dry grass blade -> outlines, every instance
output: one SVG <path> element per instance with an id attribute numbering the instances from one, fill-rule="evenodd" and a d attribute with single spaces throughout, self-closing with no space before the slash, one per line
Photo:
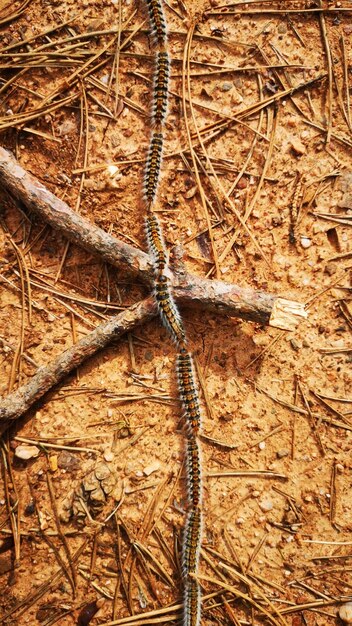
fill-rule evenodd
<path id="1" fill-rule="evenodd" d="M 117 540 L 115 542 L 115 550 L 119 576 L 117 577 L 114 595 L 112 615 L 114 621 L 118 610 L 118 595 L 121 586 L 123 591 L 126 601 L 129 605 L 130 613 L 131 611 L 131 607 L 129 603 L 128 587 L 125 575 L 126 574 L 122 557 L 122 545 L 121 528 L 122 524 L 118 516 L 118 513 L 114 512 L 114 519 L 116 527 Z"/>
<path id="2" fill-rule="evenodd" d="M 257 184 L 255 192 L 252 199 L 249 204 L 242 219 L 246 223 L 254 208 L 262 190 L 262 186 L 269 168 L 273 154 L 275 137 L 278 119 L 278 112 L 276 108 L 274 109 L 269 108 L 267 112 L 267 131 L 270 138 L 269 141 L 268 151 L 265 159 L 260 178 Z M 232 248 L 235 244 L 240 232 L 239 229 L 237 229 L 226 246 L 219 258 L 219 262 L 222 263 Z"/>
<path id="3" fill-rule="evenodd" d="M 214 584 L 224 591 L 227 591 L 231 593 L 237 598 L 241 598 L 252 607 L 257 610 L 260 614 L 264 614 L 267 618 L 269 622 L 275 626 L 282 625 L 287 626 L 287 624 L 282 618 L 282 612 L 278 615 L 278 619 L 271 613 L 261 604 L 252 598 L 250 594 L 246 594 L 239 590 L 238 588 L 223 581 L 218 580 L 208 576 L 202 575 L 198 575 L 197 578 L 200 581 L 205 581 Z M 277 609 L 274 613 L 278 614 Z"/>
<path id="4" fill-rule="evenodd" d="M 295 405 L 286 401 L 282 400 L 263 388 L 256 384 L 256 389 L 270 398 L 275 402 L 283 406 L 292 411 L 300 414 L 309 416 L 308 410 Z M 316 413 L 311 413 L 314 418 L 326 422 L 327 424 L 341 428 L 345 430 L 352 431 L 352 424 L 349 423 L 339 422 L 330 418 L 315 414 Z"/>
<path id="5" fill-rule="evenodd" d="M 15 114 L 10 117 L 8 116 L 0 117 L 0 132 L 8 128 L 16 127 L 28 123 L 28 122 L 43 116 L 48 115 L 61 108 L 72 104 L 77 98 L 77 93 L 72 93 L 67 96 L 62 98 L 62 99 L 51 104 L 44 105 L 42 101 L 40 106 L 37 108 L 27 112 Z"/>
<path id="6" fill-rule="evenodd" d="M 154 566 L 160 577 L 167 583 L 172 587 L 174 586 L 174 581 L 162 565 L 147 547 L 139 541 L 134 540 L 133 545 L 134 549 L 144 555 L 147 556 L 150 561 Z"/>
<path id="7" fill-rule="evenodd" d="M 2 26 L 19 18 L 23 13 L 29 4 L 30 4 L 31 0 L 24 0 L 24 2 L 16 9 L 11 13 L 5 16 L 1 15 L 4 9 L 4 7 L 7 8 L 8 4 L 4 3 L 0 10 L 0 24 Z"/>
<path id="8" fill-rule="evenodd" d="M 56 546 L 56 543 L 52 540 L 52 536 L 60 536 L 57 531 L 52 531 L 51 537 L 48 533 L 43 531 L 41 527 L 43 519 L 42 516 L 42 512 L 38 506 L 38 502 L 35 496 L 35 491 L 30 481 L 29 482 L 29 488 L 34 505 L 38 523 L 38 533 L 47 544 L 54 554 L 58 564 L 63 571 L 71 588 L 73 593 L 75 589 L 75 585 L 70 568 L 62 557 L 59 550 Z"/>
<path id="9" fill-rule="evenodd" d="M 72 446 L 68 446 L 61 444 L 54 444 L 42 439 L 28 438 L 16 436 L 14 440 L 24 443 L 28 443 L 30 445 L 35 445 L 41 448 L 46 452 L 46 448 L 53 449 L 70 451 L 77 452 L 81 452 L 90 453 L 96 455 L 98 454 L 98 451 L 92 448 L 84 447 Z M 79 438 L 76 435 L 75 439 Z"/>
<path id="10" fill-rule="evenodd" d="M 234 578 L 246 584 L 250 590 L 260 597 L 271 609 L 274 615 L 276 614 L 282 626 L 287 626 L 286 622 L 282 618 L 279 611 L 273 604 L 267 596 L 267 595 L 263 593 L 261 586 L 255 583 L 252 578 L 250 578 L 224 563 L 220 563 L 219 566 L 223 568 L 227 572 Z M 262 544 L 259 543 L 257 551 L 259 550 Z M 264 541 L 266 536 L 264 535 Z"/>
<path id="11" fill-rule="evenodd" d="M 14 568 L 18 567 L 20 563 L 21 545 L 20 515 L 19 504 L 19 499 L 12 473 L 11 461 L 9 452 L 4 442 L 1 440 L 1 450 L 3 477 L 3 483 L 7 513 L 10 523 L 14 546 Z M 14 572 L 12 577 L 14 580 L 15 574 Z"/>
<path id="12" fill-rule="evenodd" d="M 200 177 L 194 150 L 192 142 L 187 113 L 187 100 L 191 105 L 190 74 L 189 62 L 190 58 L 190 47 L 195 24 L 193 24 L 190 28 L 187 35 L 182 68 L 182 93 L 184 118 L 189 147 L 193 164 L 194 171 L 205 217 L 208 229 L 216 272 L 218 278 L 220 275 L 220 268 L 218 262 L 218 258 L 215 246 L 212 226 L 207 206 L 206 197 Z M 194 115 L 192 112 L 192 118 Z"/>
<path id="13" fill-rule="evenodd" d="M 274 478 L 287 480 L 288 478 L 286 475 L 275 472 L 268 470 L 244 470 L 242 471 L 235 471 L 225 472 L 213 471 L 204 473 L 205 477 L 241 477 L 254 476 L 260 478 Z"/>
<path id="14" fill-rule="evenodd" d="M 190 54 L 193 36 L 196 25 L 195 22 L 190 28 L 186 39 L 185 52 L 183 66 L 183 71 L 187 80 L 187 89 L 191 113 L 193 124 L 196 130 L 196 135 L 206 160 L 207 166 L 215 181 L 214 190 L 222 195 L 225 201 L 230 207 L 232 211 L 247 233 L 260 254 L 270 267 L 270 264 L 257 241 L 240 214 L 222 184 L 214 169 L 200 132 L 197 123 L 192 102 L 190 72 Z M 214 259 L 217 275 L 219 275 L 219 266 L 217 256 Z M 185 122 L 187 119 L 187 112 L 185 98 L 184 102 Z M 188 130 L 189 147 L 192 152 L 192 145 Z M 186 94 L 185 85 L 185 77 L 183 83 L 183 90 Z M 212 236 L 209 230 L 210 238 Z"/>
<path id="15" fill-rule="evenodd" d="M 28 320 L 30 325 L 32 322 L 32 304 L 30 280 L 28 267 L 23 253 L 10 234 L 6 225 L 2 218 L 0 218 L 0 222 L 15 253 L 18 265 L 20 275 L 21 287 L 21 302 L 22 306 L 21 311 L 21 329 L 20 340 L 14 356 L 10 377 L 8 388 L 9 393 L 14 386 L 17 370 L 20 372 L 21 359 L 23 355 L 24 345 L 25 319 L 25 312 L 26 292 L 25 285 L 27 288 L 28 312 Z"/>
<path id="16" fill-rule="evenodd" d="M 319 19 L 322 36 L 324 44 L 325 56 L 327 61 L 328 71 L 328 99 L 327 97 L 328 104 L 327 129 L 326 144 L 330 143 L 332 130 L 332 124 L 333 90 L 333 79 L 332 60 L 332 56 L 331 52 L 328 38 L 325 18 L 324 14 L 321 10 L 319 13 Z M 321 8 L 323 8 L 322 1 L 323 0 L 319 0 L 319 4 Z"/>
<path id="17" fill-rule="evenodd" d="M 218 7 L 215 9 L 210 9 L 206 11 L 206 15 L 219 15 L 223 16 L 232 15 L 239 15 L 243 16 L 250 15 L 269 15 L 282 14 L 286 15 L 295 14 L 317 13 L 330 14 L 346 12 L 352 12 L 352 9 L 347 7 L 327 7 L 295 8 L 283 8 L 285 9 L 271 8 L 266 9 L 264 8 L 258 9 L 236 10 L 242 5 L 250 4 L 244 1 L 233 4 L 232 3 Z M 232 7 L 237 7 L 233 11 L 228 9 Z M 269 2 L 272 0 L 263 0 Z M 227 9 L 225 11 L 221 9 Z"/>

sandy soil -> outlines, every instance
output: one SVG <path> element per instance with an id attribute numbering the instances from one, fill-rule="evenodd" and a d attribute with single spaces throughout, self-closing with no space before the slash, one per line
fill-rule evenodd
<path id="1" fill-rule="evenodd" d="M 184 318 L 206 392 L 203 423 L 204 527 L 201 566 L 204 588 L 203 624 L 256 624 L 321 625 L 339 623 L 338 608 L 351 598 L 351 330 L 352 326 L 350 229 L 352 212 L 351 12 L 318 12 L 319 2 L 249 2 L 217 11 L 218 1 L 171 1 L 167 9 L 172 75 L 163 176 L 160 191 L 160 214 L 169 250 L 182 256 L 187 269 L 308 303 L 309 317 L 292 333 L 185 309 Z M 159 321 L 154 321 L 94 357 L 52 392 L 3 440 L 0 497 L 0 567 L 2 595 L 0 624 L 103 624 L 151 610 L 158 622 L 132 620 L 130 624 L 175 623 L 182 590 L 179 562 L 185 507 L 184 438 L 175 377 L 175 349 Z M 21 164 L 72 207 L 109 232 L 145 250 L 142 188 L 144 163 L 150 134 L 150 105 L 153 58 L 143 2 L 76 1 L 53 2 L 34 0 L 1 26 L 1 144 L 14 152 Z M 4 396 L 114 311 L 140 299 L 146 290 L 64 239 L 3 194 L 1 216 L 0 387 Z M 184 109 L 183 57 L 189 43 L 192 108 Z M 206 202 L 202 202 L 186 131 L 192 133 L 193 152 Z M 38 446 L 35 458 L 20 459 L 29 444 Z M 3 20 L 21 6 L 15 3 L 0 9 Z M 269 98 L 276 101 L 253 113 L 249 107 Z M 351 3 L 321 2 L 331 10 Z M 24 268 L 30 280 L 31 318 L 28 303 L 28 282 Z M 240 225 L 237 215 L 245 217 L 249 231 Z M 211 218 L 213 245 L 206 224 Z M 201 145 L 197 140 L 198 129 L 203 129 Z"/>

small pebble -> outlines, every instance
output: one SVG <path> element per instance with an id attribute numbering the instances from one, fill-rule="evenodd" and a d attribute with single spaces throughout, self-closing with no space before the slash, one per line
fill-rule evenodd
<path id="1" fill-rule="evenodd" d="M 298 139 L 295 139 L 291 141 L 291 148 L 294 154 L 295 154 L 298 156 L 302 155 L 305 153 L 306 149 L 305 145 Z"/>
<path id="2" fill-rule="evenodd" d="M 148 476 L 157 471 L 160 469 L 160 464 L 158 461 L 154 461 L 156 462 L 152 463 L 143 469 L 143 471 L 144 475 Z"/>
<path id="3" fill-rule="evenodd" d="M 339 608 L 339 618 L 348 624 L 352 624 L 352 602 L 348 602 L 344 604 Z"/>
<path id="4" fill-rule="evenodd" d="M 301 244 L 301 246 L 305 249 L 309 248 L 312 244 L 312 242 L 310 238 L 303 236 L 302 236 L 300 240 Z"/>
<path id="5" fill-rule="evenodd" d="M 104 454 L 104 458 L 106 462 L 110 462 L 114 460 L 114 453 L 110 451 L 106 451 Z"/>
<path id="6" fill-rule="evenodd" d="M 260 450 L 264 450 L 266 446 L 266 443 L 267 442 L 263 441 L 259 443 L 258 446 Z"/>
<path id="7" fill-rule="evenodd" d="M 233 89 L 231 93 L 231 103 L 235 105 L 239 105 L 239 104 L 243 103 L 243 98 L 241 94 L 235 89 Z"/>
<path id="8" fill-rule="evenodd" d="M 299 341 L 294 338 L 293 337 L 290 341 L 292 348 L 296 351 L 298 351 L 301 347 L 302 349 L 302 342 Z"/>
<path id="9" fill-rule="evenodd" d="M 270 344 L 270 337 L 267 335 L 254 335 L 252 339 L 255 345 L 260 347 L 264 347 Z"/>
<path id="10" fill-rule="evenodd" d="M 224 82 L 221 87 L 221 91 L 226 92 L 230 91 L 233 87 L 233 83 L 229 82 Z"/>
<path id="11" fill-rule="evenodd" d="M 259 505 L 262 511 L 267 512 L 272 510 L 274 505 L 272 501 L 268 499 L 264 499 L 259 502 Z"/>
<path id="12" fill-rule="evenodd" d="M 20 445 L 16 448 L 15 452 L 15 456 L 23 460 L 28 460 L 32 458 L 35 458 L 39 456 L 40 452 L 39 448 L 37 446 L 27 445 Z"/>
<path id="13" fill-rule="evenodd" d="M 286 449 L 279 449 L 276 454 L 279 459 L 286 457 L 289 455 L 289 451 Z"/>
<path id="14" fill-rule="evenodd" d="M 66 471 L 72 472 L 78 470 L 80 466 L 80 462 L 78 457 L 69 452 L 64 450 L 59 454 L 58 461 L 58 467 L 61 469 L 68 470 Z"/>

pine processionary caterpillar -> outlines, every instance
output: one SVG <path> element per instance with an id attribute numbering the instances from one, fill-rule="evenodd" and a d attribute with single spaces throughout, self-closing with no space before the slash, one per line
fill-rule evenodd
<path id="1" fill-rule="evenodd" d="M 201 416 L 198 393 L 195 382 L 195 376 L 190 353 L 185 348 L 181 348 L 177 358 L 178 383 L 181 397 L 185 411 L 185 415 L 190 432 L 195 434 L 199 431 L 200 427 Z"/>
<path id="2" fill-rule="evenodd" d="M 153 119 L 154 125 L 160 128 L 164 122 L 167 112 L 168 92 L 169 70 L 169 59 L 167 51 L 161 51 L 157 53 L 153 103 Z"/>
<path id="3" fill-rule="evenodd" d="M 161 274 L 167 266 L 168 262 L 168 258 L 159 220 L 155 214 L 151 214 L 147 216 L 146 223 L 148 246 L 149 251 L 154 260 L 156 273 Z"/>
<path id="4" fill-rule="evenodd" d="M 155 297 L 157 301 L 162 320 L 177 344 L 186 342 L 185 332 L 181 318 L 171 293 L 170 286 L 168 282 L 167 271 L 168 259 L 165 245 L 159 221 L 155 214 L 150 214 L 147 218 L 147 227 L 148 247 L 154 259 L 156 280 L 155 281 Z"/>
<path id="5" fill-rule="evenodd" d="M 187 471 L 188 497 L 189 503 L 192 508 L 200 506 L 201 502 L 202 489 L 201 480 L 201 462 L 199 445 L 197 439 L 192 436 L 187 439 Z"/>
<path id="6" fill-rule="evenodd" d="M 167 277 L 166 275 L 160 275 L 156 281 L 155 286 L 155 297 L 157 301 L 161 317 L 166 327 L 177 344 L 184 343 L 186 342 L 186 336 L 182 321 L 171 292 Z"/>
<path id="7" fill-rule="evenodd" d="M 160 175 L 160 170 L 162 157 L 163 143 L 163 135 L 159 132 L 155 132 L 152 136 L 147 161 L 144 185 L 146 198 L 150 206 L 151 206 L 155 198 Z"/>
<path id="8" fill-rule="evenodd" d="M 202 523 L 201 502 L 201 465 L 199 445 L 196 436 L 200 426 L 200 409 L 191 356 L 185 348 L 186 338 L 182 320 L 172 296 L 168 275 L 168 257 L 159 222 L 156 216 L 148 214 L 146 223 L 149 250 L 155 262 L 155 296 L 162 320 L 177 343 L 181 346 L 177 361 L 180 395 L 182 399 L 190 432 L 187 442 L 187 466 L 189 510 L 185 528 L 182 555 L 185 594 L 184 601 L 184 626 L 199 626 L 201 618 L 201 598 L 200 587 L 196 579 L 189 575 L 197 573 L 201 544 Z M 166 50 L 166 23 L 161 0 L 146 0 L 153 32 L 158 49 L 156 63 L 153 103 L 153 119 L 155 130 L 152 135 L 148 155 L 144 182 L 146 199 L 150 213 L 156 196 L 160 175 L 163 146 L 162 128 L 167 112 L 168 86 L 170 66 L 168 54 Z"/>
<path id="9" fill-rule="evenodd" d="M 196 579 L 190 578 L 187 582 L 185 586 L 184 611 L 183 622 L 183 626 L 199 626 L 201 619 L 201 597 L 199 584 Z"/>
<path id="10" fill-rule="evenodd" d="M 201 510 L 199 506 L 193 508 L 189 511 L 186 523 L 183 545 L 183 556 L 182 560 L 183 572 L 184 577 L 187 578 L 190 573 L 196 573 L 198 566 L 201 543 L 202 521 Z"/>
<path id="11" fill-rule="evenodd" d="M 164 48 L 166 43 L 166 22 L 163 9 L 161 0 L 146 0 L 149 12 L 150 21 L 152 26 L 152 32 L 155 38 L 156 42 L 160 48 Z"/>

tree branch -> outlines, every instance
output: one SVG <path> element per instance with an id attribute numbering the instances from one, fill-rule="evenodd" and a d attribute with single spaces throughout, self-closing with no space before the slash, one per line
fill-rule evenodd
<path id="1" fill-rule="evenodd" d="M 8 421 L 21 417 L 31 406 L 54 386 L 63 380 L 63 378 L 94 354 L 125 334 L 132 331 L 135 327 L 148 321 L 157 315 L 157 306 L 153 298 L 150 297 L 132 306 L 99 325 L 98 327 L 61 354 L 48 365 L 40 367 L 30 380 L 0 402 L 0 435 L 8 426 Z"/>
<path id="2" fill-rule="evenodd" d="M 151 286 L 153 282 L 153 265 L 150 256 L 115 238 L 76 213 L 65 203 L 49 191 L 34 177 L 23 169 L 12 154 L 0 147 L 0 184 L 16 199 L 73 242 L 94 253 L 132 277 Z M 157 307 L 153 298 L 149 297 L 99 325 L 95 330 L 90 333 L 47 365 L 40 367 L 30 380 L 0 402 L 0 433 L 5 430 L 9 421 L 19 418 L 40 398 L 85 360 L 114 340 L 157 315 Z M 175 272 L 173 276 L 173 292 L 178 303 L 209 310 L 224 315 L 237 317 L 290 330 L 294 329 L 300 317 L 306 317 L 304 306 L 297 302 L 283 299 L 272 295 L 220 281 L 202 279 L 187 273 Z"/>
<path id="3" fill-rule="evenodd" d="M 0 147 L 0 185 L 15 198 L 71 241 L 87 250 L 96 254 L 131 277 L 152 286 L 153 280 L 153 267 L 151 258 L 145 253 L 117 239 L 72 210 L 66 203 L 59 199 L 42 185 L 36 178 L 24 170 L 11 153 Z M 287 316 L 285 312 L 279 318 L 279 322 L 275 322 L 272 316 L 273 311 L 281 299 L 276 296 L 220 281 L 203 279 L 187 273 L 183 274 L 175 272 L 172 279 L 174 296 L 178 303 L 209 310 L 224 315 L 237 317 L 264 324 L 269 324 L 286 329 L 292 329 L 298 321 L 295 316 L 305 316 L 303 306 L 292 301 L 294 312 Z"/>

